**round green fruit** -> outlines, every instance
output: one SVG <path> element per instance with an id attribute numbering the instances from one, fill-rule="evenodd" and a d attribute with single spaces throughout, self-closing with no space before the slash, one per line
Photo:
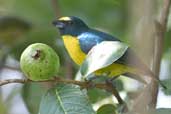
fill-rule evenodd
<path id="1" fill-rule="evenodd" d="M 50 79 L 57 74 L 60 65 L 59 60 L 59 58 L 55 51 L 52 48 L 45 44 L 39 43 L 34 43 L 36 44 L 32 44 L 26 48 L 22 54 L 20 59 L 20 63 L 21 69 L 27 77 L 31 80 L 37 81 L 46 80 Z"/>

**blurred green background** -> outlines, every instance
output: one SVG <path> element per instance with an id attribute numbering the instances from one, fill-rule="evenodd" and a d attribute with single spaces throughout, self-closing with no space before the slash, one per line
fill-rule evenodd
<path id="1" fill-rule="evenodd" d="M 148 59 L 150 56 L 149 52 L 151 51 L 147 52 L 151 45 L 147 46 L 152 42 L 148 39 L 147 34 L 142 34 L 139 32 L 145 32 L 143 26 L 146 21 L 146 17 L 156 17 L 160 9 L 161 5 L 161 0 L 153 0 L 149 3 L 147 2 L 148 0 L 101 0 L 0 0 L 0 79 L 17 78 L 22 78 L 22 74 L 19 67 L 19 59 L 22 52 L 28 45 L 37 42 L 45 43 L 49 45 L 55 49 L 58 54 L 59 54 L 62 66 L 60 70 L 59 75 L 67 78 L 74 78 L 78 68 L 71 60 L 68 56 L 64 47 L 62 41 L 56 28 L 52 26 L 51 22 L 61 16 L 77 16 L 83 19 L 90 26 L 107 32 L 130 44 L 144 60 Z M 36 114 L 38 110 L 39 105 L 42 94 L 49 88 L 49 84 L 31 84 L 33 83 L 24 85 L 18 84 L 14 84 L 6 85 L 0 88 L 0 114 Z M 166 79 L 171 78 L 171 20 L 169 17 L 168 28 L 167 32 L 165 36 L 164 47 L 164 52 L 162 57 L 161 72 L 161 78 Z M 97 109 L 97 103 L 104 98 L 108 98 L 110 94 L 100 90 L 94 89 L 89 91 L 90 100 L 94 105 L 95 109 Z M 129 85 L 132 80 L 122 79 L 115 82 L 124 97 L 126 93 L 133 95 L 135 88 L 133 88 Z M 167 96 L 161 93 L 162 95 L 161 99 L 167 101 L 168 99 L 171 100 L 170 92 L 167 92 Z M 171 103 L 162 104 L 163 101 L 159 100 L 158 107 L 171 107 Z M 136 82 L 135 85 L 140 86 Z M 138 42 L 140 42 L 141 46 L 140 47 Z M 146 57 L 143 55 L 147 55 Z"/>

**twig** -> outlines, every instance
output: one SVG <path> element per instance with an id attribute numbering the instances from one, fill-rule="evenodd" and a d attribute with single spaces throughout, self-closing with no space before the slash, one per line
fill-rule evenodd
<path id="1" fill-rule="evenodd" d="M 160 17 L 157 23 L 155 24 L 157 25 L 156 28 L 156 37 L 154 45 L 154 53 L 153 62 L 153 66 L 152 70 L 157 78 L 159 78 L 159 74 L 160 68 L 161 59 L 163 51 L 164 37 L 165 31 L 166 33 L 167 23 L 169 13 L 169 9 L 171 4 L 171 1 L 169 0 L 163 0 L 163 6 L 161 10 Z M 152 89 L 152 93 L 151 91 L 153 98 L 152 96 L 152 100 L 150 106 L 153 108 L 157 107 L 156 106 L 157 101 L 158 87 L 158 83 L 154 81 L 153 81 L 151 85 Z"/>
<path id="2" fill-rule="evenodd" d="M 60 17 L 60 12 L 58 4 L 58 0 L 51 0 L 52 7 L 54 11 L 56 17 Z"/>
<path id="3" fill-rule="evenodd" d="M 0 86 L 1 86 L 12 83 L 26 83 L 31 81 L 27 79 L 8 79 L 6 80 L 1 80 L 0 82 Z"/>
<path id="4" fill-rule="evenodd" d="M 27 79 L 14 79 L 0 80 L 0 86 L 1 86 L 12 83 L 23 83 L 21 84 L 32 82 L 55 82 L 59 83 L 74 84 L 80 86 L 82 88 L 88 88 L 90 86 L 89 83 L 81 81 L 72 80 L 68 79 L 64 79 L 56 77 L 55 79 L 40 81 L 35 81 Z M 109 85 L 105 83 L 98 83 L 94 84 L 94 86 L 95 88 L 104 89 L 104 90 L 112 92 L 113 94 L 117 99 L 119 103 L 119 104 L 123 104 L 124 102 L 120 96 L 117 90 L 115 89 L 117 88 L 112 87 Z"/>
<path id="5" fill-rule="evenodd" d="M 73 79 L 72 75 L 73 77 L 72 73 L 73 75 L 73 70 L 74 70 L 72 65 L 70 61 L 66 60 L 65 61 L 65 73 L 66 71 L 65 75 L 67 79 Z"/>
<path id="6" fill-rule="evenodd" d="M 160 23 L 163 27 L 163 32 L 165 32 L 167 23 L 168 22 L 169 8 L 170 10 L 171 1 L 169 0 L 163 0 L 164 2 L 163 1 L 163 6 L 159 20 Z"/>

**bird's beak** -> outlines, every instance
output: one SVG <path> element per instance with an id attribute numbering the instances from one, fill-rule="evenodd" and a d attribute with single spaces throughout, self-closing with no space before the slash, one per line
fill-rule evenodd
<path id="1" fill-rule="evenodd" d="M 65 24 L 59 20 L 56 20 L 52 22 L 52 24 L 60 29 L 64 28 Z"/>

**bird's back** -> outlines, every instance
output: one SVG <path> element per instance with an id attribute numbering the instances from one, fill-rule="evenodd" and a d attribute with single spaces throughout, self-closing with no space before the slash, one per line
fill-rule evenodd
<path id="1" fill-rule="evenodd" d="M 88 30 L 82 33 L 78 36 L 81 48 L 83 52 L 87 54 L 91 49 L 92 47 L 104 41 L 120 41 L 120 40 L 113 36 L 103 32 L 97 30 L 91 29 Z"/>

